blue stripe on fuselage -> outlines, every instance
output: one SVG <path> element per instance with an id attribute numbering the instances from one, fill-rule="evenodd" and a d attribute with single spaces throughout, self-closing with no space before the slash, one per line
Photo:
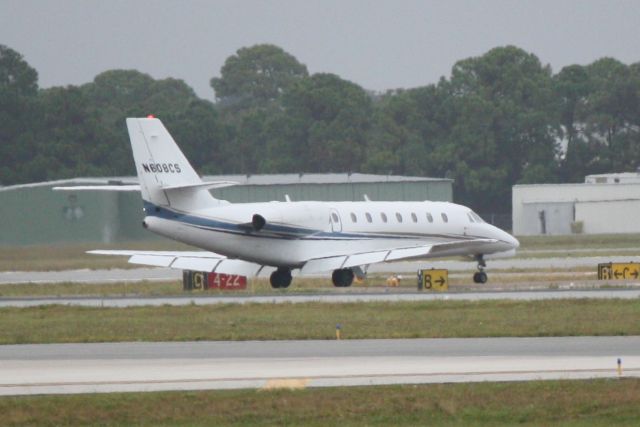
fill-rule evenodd
<path id="1" fill-rule="evenodd" d="M 339 240 L 386 239 L 422 239 L 426 237 L 439 238 L 456 238 L 460 240 L 470 240 L 476 238 L 472 236 L 431 235 L 417 234 L 410 234 L 406 235 L 374 233 L 351 233 L 328 231 L 267 223 L 264 228 L 256 232 L 237 223 L 227 222 L 186 213 L 159 206 L 143 200 L 145 215 L 184 223 L 184 224 L 206 230 L 257 237 L 287 239 Z"/>

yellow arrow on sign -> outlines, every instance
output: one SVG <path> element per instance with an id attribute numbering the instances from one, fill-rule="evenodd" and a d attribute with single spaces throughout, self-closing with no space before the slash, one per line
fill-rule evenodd
<path id="1" fill-rule="evenodd" d="M 425 269 L 421 271 L 422 288 L 426 290 L 444 291 L 448 290 L 448 270 L 444 269 Z"/>
<path id="2" fill-rule="evenodd" d="M 640 264 L 636 263 L 612 263 L 612 274 L 614 278 L 619 280 L 632 279 L 637 279 L 640 275 Z"/>
<path id="3" fill-rule="evenodd" d="M 635 263 L 631 262 L 629 263 L 607 263 L 598 265 L 598 280 L 621 280 L 640 279 L 640 263 Z"/>

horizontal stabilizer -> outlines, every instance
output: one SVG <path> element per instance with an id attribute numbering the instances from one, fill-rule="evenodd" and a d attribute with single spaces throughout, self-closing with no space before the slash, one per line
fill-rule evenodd
<path id="1" fill-rule="evenodd" d="M 140 185 L 136 184 L 130 185 L 97 185 L 53 187 L 53 191 L 119 191 L 128 192 L 141 190 Z M 211 182 L 206 182 L 178 185 L 173 185 L 162 187 L 159 189 L 167 191 L 193 190 L 202 189 L 213 189 L 239 185 L 239 182 L 229 181 L 209 181 Z"/>
<path id="2" fill-rule="evenodd" d="M 52 190 L 55 191 L 115 191 L 130 192 L 134 191 L 139 192 L 141 187 L 138 185 L 88 185 L 86 186 L 80 186 L 58 187 L 53 187 Z"/>
<path id="3" fill-rule="evenodd" d="M 160 188 L 163 190 L 169 191 L 178 190 L 204 189 L 212 189 L 221 188 L 238 185 L 240 184 L 238 182 L 230 181 L 213 181 L 209 182 L 206 182 L 190 184 L 179 185 L 165 186 Z"/>

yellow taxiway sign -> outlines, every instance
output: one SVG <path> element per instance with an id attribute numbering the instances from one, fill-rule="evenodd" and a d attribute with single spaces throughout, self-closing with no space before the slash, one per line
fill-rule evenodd
<path id="1" fill-rule="evenodd" d="M 439 291 L 444 291 L 448 290 L 448 270 L 444 269 L 423 269 L 418 272 L 418 289 L 430 290 Z"/>
<path id="2" fill-rule="evenodd" d="M 628 262 L 630 263 L 606 263 L 598 264 L 598 280 L 621 280 L 638 279 L 640 276 L 640 263 Z"/>

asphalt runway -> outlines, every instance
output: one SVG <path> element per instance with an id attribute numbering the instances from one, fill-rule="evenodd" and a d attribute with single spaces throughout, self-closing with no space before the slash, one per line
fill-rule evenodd
<path id="1" fill-rule="evenodd" d="M 425 292 L 399 292 L 395 291 L 368 293 L 289 294 L 271 295 L 191 295 L 168 297 L 94 297 L 0 298 L 0 308 L 11 307 L 32 307 L 50 305 L 60 305 L 90 307 L 106 307 L 117 308 L 147 306 L 177 306 L 200 305 L 237 304 L 257 303 L 261 304 L 306 303 L 311 302 L 334 303 L 381 302 L 449 301 L 512 300 L 589 299 L 633 299 L 640 298 L 640 288 L 635 289 L 551 290 L 542 291 L 452 292 L 447 293 Z"/>
<path id="2" fill-rule="evenodd" d="M 252 388 L 292 388 L 392 384 L 402 384 L 553 379 L 574 379 L 618 376 L 617 361 L 621 359 L 622 377 L 640 377 L 640 337 L 562 337 L 558 338 L 503 338 L 380 340 L 145 343 L 19 345 L 0 346 L 0 395 L 51 394 L 140 391 Z"/>

